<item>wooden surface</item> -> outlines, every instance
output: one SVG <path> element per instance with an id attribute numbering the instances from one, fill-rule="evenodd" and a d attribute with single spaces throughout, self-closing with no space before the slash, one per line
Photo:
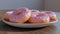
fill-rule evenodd
<path id="1" fill-rule="evenodd" d="M 60 22 L 59 20 L 57 23 L 49 25 L 50 26 L 39 28 L 29 28 L 31 29 L 23 28 L 18 28 L 10 26 L 2 22 L 1 20 L 3 17 L 2 18 L 3 14 L 7 11 L 6 10 L 4 11 L 0 11 L 0 34 L 60 34 Z M 56 12 L 57 14 L 57 16 L 59 19 L 60 20 L 60 15 L 59 17 L 60 13 L 59 15 L 60 12 Z"/>

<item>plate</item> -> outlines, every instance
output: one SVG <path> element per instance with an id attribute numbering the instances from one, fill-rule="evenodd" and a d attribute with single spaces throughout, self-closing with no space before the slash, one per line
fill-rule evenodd
<path id="1" fill-rule="evenodd" d="M 44 27 L 52 24 L 57 23 L 58 20 L 51 22 L 47 23 L 37 24 L 25 24 L 13 23 L 9 22 L 5 20 L 2 20 L 3 22 L 11 26 L 17 27 L 26 28 L 33 28 Z"/>

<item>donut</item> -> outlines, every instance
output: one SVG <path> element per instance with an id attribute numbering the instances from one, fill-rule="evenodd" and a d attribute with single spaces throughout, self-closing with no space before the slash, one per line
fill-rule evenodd
<path id="1" fill-rule="evenodd" d="M 11 13 L 9 20 L 10 18 L 10 21 L 14 23 L 18 23 L 22 24 L 27 21 L 30 17 L 31 15 L 31 11 L 28 10 L 30 9 L 23 7 L 21 8 L 16 9 L 12 14 Z"/>
<path id="2" fill-rule="evenodd" d="M 9 17 L 13 12 L 14 11 L 9 11 L 4 14 L 4 18 L 2 18 L 6 20 L 9 21 Z"/>
<path id="3" fill-rule="evenodd" d="M 56 21 L 57 19 L 55 12 L 51 11 L 45 11 L 45 12 L 49 17 L 51 22 L 52 21 Z"/>
<path id="4" fill-rule="evenodd" d="M 28 21 L 32 24 L 36 24 L 47 23 L 49 22 L 49 18 L 45 13 L 37 11 L 34 12 L 36 13 L 32 12 L 33 13 L 29 20 Z M 34 17 L 33 15 L 34 13 Z"/>

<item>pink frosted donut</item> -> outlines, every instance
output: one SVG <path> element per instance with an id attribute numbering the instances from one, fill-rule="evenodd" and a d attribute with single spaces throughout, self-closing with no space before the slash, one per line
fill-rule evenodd
<path id="1" fill-rule="evenodd" d="M 31 11 L 29 11 L 29 9 L 24 7 L 22 8 L 20 8 L 16 10 L 11 14 L 9 19 L 10 19 L 11 22 L 20 23 L 21 23 L 21 24 L 25 22 L 29 19 L 31 15 Z"/>
<path id="2" fill-rule="evenodd" d="M 9 16 L 13 13 L 13 11 L 9 11 L 4 14 L 4 18 L 5 20 L 9 20 Z"/>
<path id="3" fill-rule="evenodd" d="M 31 18 L 31 17 L 35 16 L 41 11 L 33 9 L 29 11 L 31 11 L 31 16 L 28 21 L 29 23 Z"/>
<path id="4" fill-rule="evenodd" d="M 56 21 L 57 19 L 55 12 L 49 11 L 45 11 L 45 12 L 49 17 L 51 22 L 52 21 Z"/>
<path id="5" fill-rule="evenodd" d="M 35 16 L 31 16 L 29 20 L 30 23 L 35 24 L 45 23 L 49 22 L 49 18 L 46 14 L 42 12 L 37 12 L 36 10 L 35 14 L 36 12 Z"/>

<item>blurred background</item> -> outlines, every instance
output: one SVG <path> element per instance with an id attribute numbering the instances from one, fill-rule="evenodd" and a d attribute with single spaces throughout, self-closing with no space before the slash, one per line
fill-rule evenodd
<path id="1" fill-rule="evenodd" d="M 49 10 L 56 11 L 60 11 L 60 6 L 59 8 L 60 4 L 60 0 L 0 0 L 0 10 L 13 10 L 20 7 L 27 7 L 31 9 L 35 9 L 42 10 Z"/>

